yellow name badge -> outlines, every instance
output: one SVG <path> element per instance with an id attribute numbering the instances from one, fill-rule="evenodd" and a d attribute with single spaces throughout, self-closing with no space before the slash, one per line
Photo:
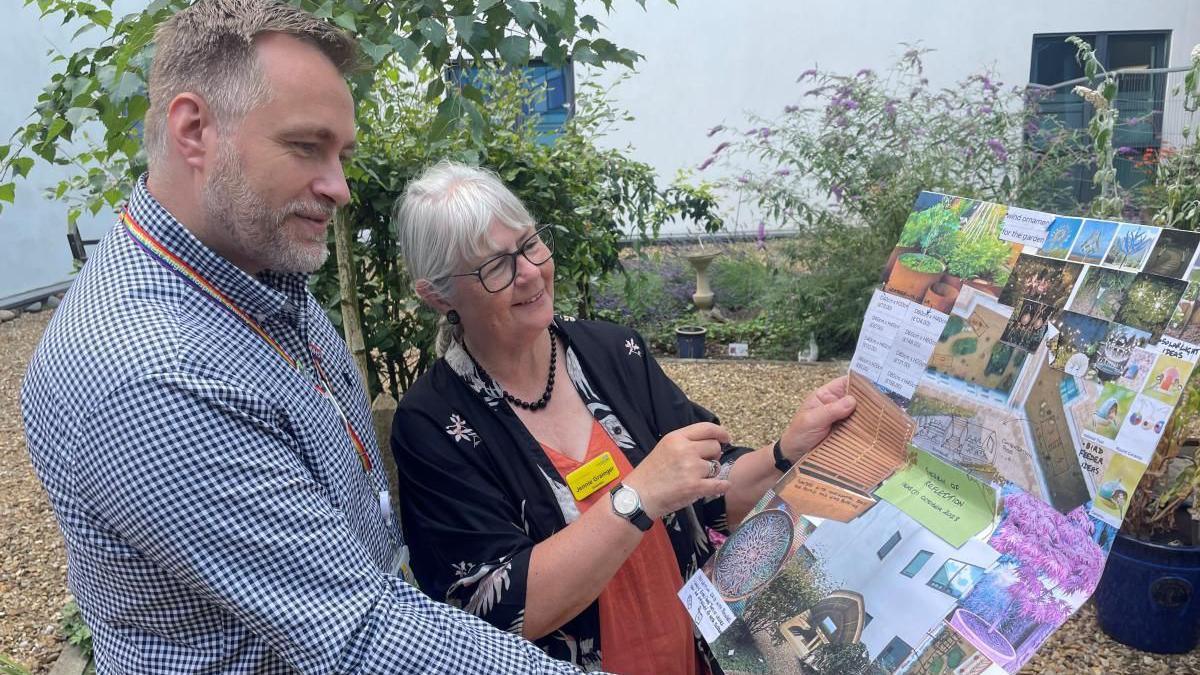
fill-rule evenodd
<path id="1" fill-rule="evenodd" d="M 566 475 L 566 481 L 576 500 L 581 501 L 605 486 L 613 482 L 620 474 L 618 468 L 609 452 L 605 452 Z"/>

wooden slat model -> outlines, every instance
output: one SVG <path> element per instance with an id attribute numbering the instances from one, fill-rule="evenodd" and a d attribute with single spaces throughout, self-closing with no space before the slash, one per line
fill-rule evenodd
<path id="1" fill-rule="evenodd" d="M 917 427 L 905 412 L 867 380 L 853 371 L 849 374 L 848 387 L 857 402 L 855 412 L 848 418 L 835 426 L 827 438 L 800 461 L 784 478 L 784 486 L 777 490 L 779 495 L 801 514 L 834 519 L 846 523 L 876 503 L 872 491 L 906 462 L 908 444 Z"/>

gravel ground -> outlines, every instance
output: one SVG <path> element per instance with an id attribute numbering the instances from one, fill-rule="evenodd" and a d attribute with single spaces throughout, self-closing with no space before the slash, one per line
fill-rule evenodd
<path id="1" fill-rule="evenodd" d="M 66 565 L 60 535 L 44 493 L 31 468 L 22 433 L 18 398 L 20 381 L 32 351 L 47 322 L 49 313 L 29 314 L 0 325 L 0 344 L 4 344 L 6 357 L 0 360 L 0 539 L 4 549 L 0 561 L 0 652 L 28 665 L 34 672 L 46 672 L 62 647 L 55 629 L 61 608 L 69 598 L 64 586 Z M 695 362 L 664 358 L 663 367 L 693 399 L 717 413 L 738 443 L 757 447 L 775 439 L 785 426 L 791 413 L 812 389 L 845 371 L 845 363 L 804 364 L 725 361 Z M 1097 629 L 1092 608 L 1088 605 L 1052 637 L 1050 642 L 1032 661 L 1023 673 L 1200 673 L 1200 651 L 1171 657 L 1135 652 L 1108 639 Z"/>

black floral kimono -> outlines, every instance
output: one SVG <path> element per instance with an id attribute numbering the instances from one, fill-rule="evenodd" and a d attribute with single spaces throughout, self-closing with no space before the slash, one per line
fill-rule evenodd
<path id="1" fill-rule="evenodd" d="M 543 450 L 506 403 L 498 386 L 479 371 L 461 346 L 455 345 L 405 395 L 394 418 L 391 445 L 399 470 L 402 520 L 416 578 L 426 594 L 472 613 L 505 630 L 520 634 L 523 625 L 529 560 L 533 547 L 580 517 L 574 498 Z M 571 381 L 595 418 L 635 467 L 666 433 L 696 422 L 717 420 L 710 412 L 691 402 L 660 368 L 637 332 L 612 324 L 559 317 L 554 325 L 566 348 L 566 365 Z M 685 581 L 714 551 L 706 528 L 726 534 L 724 498 L 703 500 L 663 518 Z M 592 671 L 602 667 L 598 601 L 554 632 L 535 642 L 550 655 Z M 729 448 L 721 460 L 730 463 L 749 448 Z"/>

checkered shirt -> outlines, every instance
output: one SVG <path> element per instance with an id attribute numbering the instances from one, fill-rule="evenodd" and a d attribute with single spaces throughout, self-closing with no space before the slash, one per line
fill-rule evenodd
<path id="1" fill-rule="evenodd" d="M 23 417 L 34 468 L 47 491 L 67 546 L 69 584 L 93 633 L 98 670 L 103 673 L 462 673 L 577 672 L 517 637 L 500 631 L 470 615 L 433 601 L 398 577 L 400 537 L 395 518 L 382 508 L 378 491 L 386 485 L 364 389 L 347 349 L 306 286 L 305 275 L 262 274 L 252 278 L 199 242 L 150 195 L 142 177 L 129 203 L 131 218 L 254 317 L 281 346 L 308 369 L 292 368 L 242 321 L 136 245 L 121 225 L 109 232 L 58 308 L 34 356 L 22 390 Z M 336 408 L 313 387 L 311 343 L 338 403 L 366 444 L 373 469 L 365 471 Z"/>

